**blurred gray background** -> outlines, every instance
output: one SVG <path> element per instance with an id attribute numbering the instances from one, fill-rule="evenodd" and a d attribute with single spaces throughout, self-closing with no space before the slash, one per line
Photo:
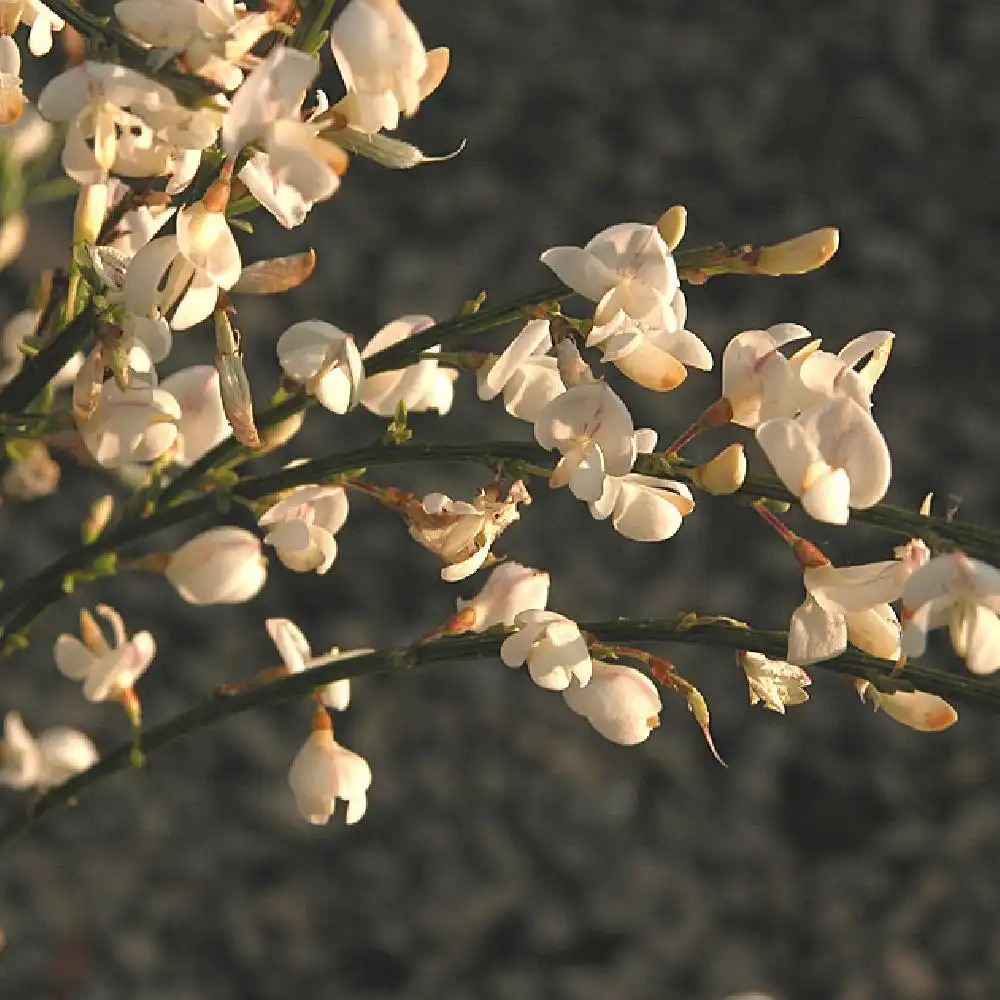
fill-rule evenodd
<path id="1" fill-rule="evenodd" d="M 552 696 L 498 663 L 469 664 L 361 683 L 336 733 L 373 765 L 369 813 L 357 827 L 310 828 L 296 816 L 285 773 L 309 726 L 304 704 L 257 712 L 185 741 L 47 822 L 2 858 L 0 997 L 58 1000 L 330 997 L 423 1000 L 719 1000 L 733 991 L 764 990 L 781 1000 L 986 1000 L 1000 996 L 998 877 L 1000 746 L 996 718 L 967 707 L 951 732 L 923 737 L 862 709 L 850 686 L 816 669 L 811 702 L 781 718 L 748 705 L 742 676 L 725 651 L 686 647 L 665 651 L 708 695 L 725 770 L 711 759 L 683 703 L 667 702 L 659 731 L 636 749 L 608 745 Z M 804 323 L 832 349 L 870 328 L 898 333 L 891 365 L 876 393 L 876 414 L 895 458 L 889 501 L 916 507 L 926 490 L 962 498 L 961 517 L 994 524 L 997 506 L 995 421 L 1000 7 L 984 1 L 903 0 L 856 3 L 515 0 L 503 4 L 408 0 L 426 44 L 452 47 L 453 71 L 402 134 L 435 154 L 469 141 L 460 158 L 399 175 L 355 160 L 337 197 L 290 234 L 260 220 L 261 240 L 244 241 L 245 259 L 316 246 L 319 271 L 296 295 L 253 303 L 241 314 L 261 400 L 275 385 L 274 340 L 292 320 L 319 317 L 366 337 L 404 311 L 446 316 L 484 287 L 496 303 L 549 282 L 537 254 L 624 220 L 652 221 L 673 202 L 689 207 L 688 246 L 719 240 L 769 242 L 825 224 L 841 227 L 842 251 L 821 273 L 787 280 L 719 278 L 689 292 L 690 324 L 718 354 L 733 333 L 785 320 Z M 45 620 L 29 653 L 2 665 L 2 708 L 19 708 L 32 729 L 75 723 L 109 749 L 127 735 L 115 708 L 89 705 L 54 669 L 49 645 L 84 600 L 114 602 L 132 630 L 152 628 L 160 653 L 139 688 L 150 722 L 166 718 L 217 685 L 275 662 L 262 622 L 272 614 L 296 619 L 316 647 L 403 644 L 441 620 L 481 582 L 440 583 L 437 563 L 384 511 L 355 500 L 336 563 L 326 577 L 291 575 L 275 562 L 263 596 L 240 608 L 184 607 L 163 581 L 133 577 L 88 590 Z M 551 606 L 581 619 L 700 610 L 781 628 L 802 594 L 797 568 L 779 542 L 748 512 L 708 497 L 671 542 L 639 546 L 590 519 L 582 503 L 540 487 L 528 515 L 504 535 L 496 550 L 552 573 Z M 59 497 L 0 511 L 4 578 L 20 580 L 75 541 L 82 506 L 101 493 L 100 479 L 68 468 Z M 718 392 L 717 375 L 695 374 L 669 397 L 625 389 L 637 421 L 669 440 Z M 479 407 L 463 378 L 456 419 L 415 418 L 418 435 L 452 439 L 526 434 L 498 405 Z M 289 456 L 354 446 L 379 432 L 374 418 L 314 413 Z M 853 524 L 847 531 L 792 520 L 839 563 L 885 559 L 896 540 Z M 380 480 L 467 495 L 480 475 L 442 467 Z M 33 229 L 25 268 L 62 262 L 65 214 Z M 211 361 L 210 335 L 200 330 L 179 336 L 178 364 Z M 691 449 L 705 458 L 732 438 L 722 432 Z M 0 813 L 17 810 L 22 800 L 4 792 Z M 959 667 L 942 644 L 937 661 Z"/>

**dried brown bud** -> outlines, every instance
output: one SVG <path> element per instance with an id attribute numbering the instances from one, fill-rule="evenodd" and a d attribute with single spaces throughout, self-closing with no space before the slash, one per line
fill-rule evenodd
<path id="1" fill-rule="evenodd" d="M 314 250 L 310 249 L 305 252 L 259 261 L 244 268 L 232 292 L 257 295 L 267 295 L 281 293 L 299 286 L 311 276 L 315 267 L 316 255 Z"/>

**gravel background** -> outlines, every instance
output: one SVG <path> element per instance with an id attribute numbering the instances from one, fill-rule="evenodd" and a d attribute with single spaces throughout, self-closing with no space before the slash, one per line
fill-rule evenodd
<path id="1" fill-rule="evenodd" d="M 277 1000 L 300 996 L 453 1000 L 717 999 L 737 990 L 766 990 L 781 1000 L 989 1000 L 1000 995 L 1000 911 L 997 906 L 1000 744 L 995 719 L 969 708 L 950 733 L 921 737 L 863 710 L 839 679 L 817 676 L 810 705 L 782 718 L 746 706 L 743 682 L 725 652 L 681 649 L 676 661 L 708 694 L 725 770 L 710 758 L 682 704 L 666 704 L 659 732 L 637 749 L 608 745 L 554 698 L 493 662 L 361 684 L 337 735 L 373 764 L 370 812 L 358 827 L 311 828 L 296 819 L 285 772 L 308 728 L 304 705 L 257 712 L 187 741 L 42 826 L 6 855 L 0 876 L 0 997 Z M 1000 8 L 987 2 L 908 0 L 855 3 L 516 0 L 502 4 L 410 0 L 407 7 L 428 43 L 453 47 L 453 73 L 404 134 L 434 153 L 469 142 L 458 160 L 394 176 L 357 161 L 338 196 L 292 234 L 262 224 L 274 253 L 316 245 L 321 272 L 293 298 L 259 304 L 242 316 L 263 396 L 274 382 L 273 340 L 291 320 L 319 316 L 365 336 L 403 311 L 447 315 L 483 287 L 496 302 L 546 282 L 537 253 L 627 219 L 651 220 L 675 201 L 690 209 L 688 243 L 770 241 L 827 223 L 841 227 L 843 250 L 824 272 L 795 280 L 719 279 L 689 293 L 690 325 L 718 352 L 739 329 L 800 321 L 834 348 L 867 329 L 892 328 L 899 336 L 876 406 L 897 467 L 888 500 L 914 506 L 927 489 L 962 497 L 962 517 L 996 521 L 995 336 Z M 357 502 L 342 536 L 341 558 L 325 578 L 294 576 L 275 565 L 263 596 L 243 608 L 191 610 L 156 579 L 127 579 L 85 594 L 117 604 L 132 629 L 153 628 L 161 651 L 140 689 L 151 722 L 178 711 L 210 687 L 273 662 L 262 619 L 279 613 L 300 621 L 315 646 L 402 643 L 446 616 L 458 591 L 437 580 L 437 565 L 385 513 Z M 801 596 L 795 563 L 749 514 L 706 499 L 675 540 L 653 547 L 626 542 L 565 495 L 540 494 L 497 549 L 553 573 L 552 606 L 580 618 L 699 609 L 780 627 Z M 57 676 L 47 649 L 79 605 L 71 599 L 38 630 L 33 650 L 3 667 L 2 707 L 18 707 L 31 728 L 76 723 L 110 748 L 125 735 L 116 711 L 83 703 L 77 688 Z M 5 578 L 15 581 L 49 561 L 75 539 L 80 508 L 102 489 L 94 474 L 69 472 L 60 498 L 0 511 Z M 695 376 L 671 398 L 631 393 L 636 419 L 669 437 L 719 391 L 715 376 Z M 515 435 L 524 429 L 471 403 L 464 386 L 459 421 L 417 420 L 426 436 Z M 301 447 L 335 449 L 373 436 L 373 420 L 312 415 Z M 886 558 L 883 536 L 808 526 L 836 563 Z M 65 216 L 35 227 L 25 267 L 56 263 Z M 398 482 L 461 494 L 476 481 L 460 470 L 407 471 Z M 207 361 L 211 348 L 203 331 L 182 338 L 178 362 Z M 20 807 L 7 792 L 0 812 Z"/>

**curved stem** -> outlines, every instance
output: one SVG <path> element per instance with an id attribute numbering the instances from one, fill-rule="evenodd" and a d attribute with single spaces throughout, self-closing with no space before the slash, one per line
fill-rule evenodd
<path id="1" fill-rule="evenodd" d="M 444 638 L 433 642 L 342 659 L 232 694 L 216 692 L 204 701 L 141 733 L 143 751 L 146 757 L 174 741 L 256 707 L 307 696 L 331 681 L 447 663 L 496 657 L 504 636 L 499 629 L 480 635 Z M 777 658 L 784 656 L 788 633 L 744 627 L 728 620 L 682 613 L 666 618 L 606 621 L 580 624 L 581 629 L 603 643 L 667 642 L 704 645 L 755 651 Z M 813 666 L 847 676 L 865 678 L 885 690 L 921 690 L 978 705 L 1000 713 L 1000 684 L 977 677 L 910 665 L 900 677 L 891 676 L 895 664 L 853 650 L 841 656 Z M 0 827 L 0 846 L 14 839 L 46 815 L 72 802 L 83 792 L 115 774 L 132 768 L 132 740 L 106 754 L 97 764 L 29 804 L 23 812 Z"/>

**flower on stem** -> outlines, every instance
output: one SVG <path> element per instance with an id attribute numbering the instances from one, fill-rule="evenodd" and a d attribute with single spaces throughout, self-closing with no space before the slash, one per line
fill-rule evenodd
<path id="1" fill-rule="evenodd" d="M 795 411 L 787 406 L 785 396 L 794 378 L 787 359 L 778 349 L 791 341 L 807 339 L 810 335 L 808 330 L 796 324 L 785 323 L 772 326 L 766 330 L 749 330 L 736 335 L 725 348 L 721 361 L 722 381 L 722 399 L 727 401 L 731 410 L 731 421 L 749 429 L 754 429 L 762 422 L 778 416 L 793 416 Z"/>
<path id="2" fill-rule="evenodd" d="M 61 74 L 48 83 L 38 97 L 38 110 L 49 122 L 69 122 L 61 163 L 68 176 L 82 184 L 104 183 L 110 170 L 133 176 L 147 176 L 162 173 L 166 165 L 167 147 L 157 140 L 142 118 L 128 109 L 153 99 L 163 106 L 176 104 L 176 99 L 167 88 L 128 68 L 110 63 L 86 62 Z"/>
<path id="3" fill-rule="evenodd" d="M 351 0 L 333 23 L 330 39 L 332 52 L 347 89 L 347 96 L 335 107 L 353 127 L 371 134 L 382 129 L 394 130 L 398 125 L 400 115 L 410 117 L 415 114 L 421 102 L 435 90 L 447 72 L 449 61 L 449 49 L 439 48 L 427 53 L 416 28 L 404 12 L 398 0 Z"/>
<path id="4" fill-rule="evenodd" d="M 441 415 L 448 413 L 452 406 L 454 395 L 453 384 L 458 372 L 450 368 L 441 368 L 433 358 L 425 357 L 404 369 L 387 371 L 366 377 L 361 386 L 360 402 L 370 411 L 384 417 L 392 417 L 401 403 L 409 413 L 434 410 Z M 365 346 L 361 353 L 361 359 L 365 361 L 391 346 L 435 325 L 433 317 L 425 315 L 405 315 L 381 328 Z M 427 353 L 437 353 L 441 347 L 435 346 L 427 349 Z"/>
<path id="5" fill-rule="evenodd" d="M 940 697 L 923 691 L 896 691 L 891 693 L 883 692 L 864 679 L 857 679 L 855 683 L 861 700 L 868 700 L 876 710 L 880 709 L 897 722 L 919 732 L 938 732 L 950 727 L 958 720 L 958 713 L 947 701 Z"/>
<path id="6" fill-rule="evenodd" d="M 603 381 L 576 386 L 557 397 L 540 412 L 535 422 L 535 438 L 544 449 L 559 449 L 562 455 L 549 481 L 551 489 L 567 485 L 576 497 L 587 501 L 601 500 L 607 476 L 625 476 L 631 469 L 636 457 L 633 422 L 630 413 L 619 397 Z"/>
<path id="7" fill-rule="evenodd" d="M 316 825 L 326 824 L 333 814 L 337 798 L 347 803 L 345 822 L 349 825 L 359 822 L 367 809 L 367 792 L 372 780 L 371 767 L 365 759 L 336 742 L 328 718 L 324 712 L 328 724 L 315 727 L 292 763 L 288 777 L 298 810 L 307 821 Z"/>
<path id="8" fill-rule="evenodd" d="M 284 666 L 290 674 L 298 673 L 311 668 L 311 664 L 306 662 L 312 659 L 311 648 L 300 628 L 288 618 L 268 618 L 265 623 L 266 629 L 282 659 Z M 348 707 L 351 695 L 351 685 L 349 677 L 328 683 L 321 689 L 320 696 L 323 704 L 332 709 L 342 711 Z M 340 650 L 333 648 L 323 659 L 324 663 L 334 662 Z M 344 654 L 345 659 L 371 650 L 359 650 Z"/>
<path id="9" fill-rule="evenodd" d="M 110 379 L 101 385 L 99 399 L 89 418 L 78 413 L 78 429 L 87 448 L 98 463 L 107 468 L 119 468 L 135 462 L 151 462 L 165 453 L 173 444 L 177 435 L 177 423 L 182 413 L 174 397 L 166 390 L 144 386 L 133 386 L 123 391 Z M 81 369 L 82 376 L 87 369 Z"/>
<path id="10" fill-rule="evenodd" d="M 655 686 L 649 678 L 637 669 L 617 664 L 594 660 L 591 680 L 583 686 L 576 682 L 572 683 L 562 691 L 563 697 L 570 709 L 585 718 L 600 735 L 617 744 L 628 746 L 643 742 L 660 723 L 659 714 L 663 706 Z"/>
<path id="11" fill-rule="evenodd" d="M 805 566 L 803 576 L 808 598 L 793 613 L 789 627 L 788 660 L 795 664 L 806 665 L 835 657 L 845 651 L 848 641 L 869 654 L 885 659 L 897 659 L 900 650 L 899 623 L 889 602 L 898 598 L 912 569 L 905 561 L 899 560 L 837 568 L 830 564 Z"/>
<path id="12" fill-rule="evenodd" d="M 861 509 L 871 507 L 882 499 L 888 488 L 891 472 L 891 463 L 887 445 L 875 423 L 865 410 L 850 397 L 838 397 L 803 412 L 798 418 L 776 418 L 762 423 L 757 429 L 757 439 L 778 475 L 789 490 L 801 499 L 803 509 L 815 519 L 829 523 L 847 524 L 850 507 Z"/>
<path id="13" fill-rule="evenodd" d="M 482 632 L 497 625 L 513 626 L 516 617 L 524 611 L 544 609 L 548 596 L 550 580 L 548 573 L 512 561 L 502 563 L 493 569 L 479 593 L 469 600 L 459 598 L 457 602 L 458 612 L 451 621 L 452 626 L 445 634 L 458 634 L 458 630 L 465 631 Z"/>
<path id="14" fill-rule="evenodd" d="M 10 711 L 5 715 L 3 739 L 0 743 L 0 785 L 16 789 L 36 788 L 40 792 L 60 784 L 97 763 L 98 754 L 93 742 L 83 733 L 67 727 L 57 727 L 45 731 L 36 739 L 30 735 L 18 712 Z"/>
<path id="15" fill-rule="evenodd" d="M 747 465 L 744 448 L 741 443 L 733 443 L 706 463 L 692 469 L 692 477 L 697 484 L 708 493 L 715 495 L 730 495 L 740 489 L 746 477 Z"/>
<path id="16" fill-rule="evenodd" d="M 798 666 L 785 661 L 771 659 L 757 652 L 741 651 L 737 658 L 744 670 L 748 684 L 751 706 L 761 703 L 768 709 L 784 715 L 786 706 L 794 706 L 804 703 L 809 697 L 805 689 L 811 682 L 809 675 Z"/>
<path id="17" fill-rule="evenodd" d="M 184 544 L 169 557 L 164 572 L 167 578 L 186 602 L 198 605 L 241 603 L 256 597 L 266 579 L 266 563 L 261 554 L 261 542 L 252 532 L 237 527 L 218 527 L 201 533 Z"/>
<path id="18" fill-rule="evenodd" d="M 169 323 L 174 330 L 186 329 L 209 317 L 215 309 L 220 289 L 231 289 L 239 279 L 242 265 L 239 251 L 224 213 L 224 201 L 221 207 L 209 202 L 207 198 L 179 210 L 176 216 L 176 236 L 157 237 L 141 248 L 129 264 L 124 283 L 124 302 L 127 309 L 143 316 L 172 314 Z"/>
<path id="19" fill-rule="evenodd" d="M 908 657 L 921 656 L 925 650 L 927 631 L 948 625 L 952 644 L 957 654 L 965 659 L 968 669 L 974 674 L 992 674 L 1000 668 L 1000 570 L 957 551 L 934 557 L 910 576 L 903 591 L 904 621 L 902 651 Z"/>
<path id="20" fill-rule="evenodd" d="M 679 286 L 677 268 L 671 253 L 656 227 L 637 223 L 622 223 L 601 231 L 582 248 L 563 246 L 548 249 L 540 258 L 568 287 L 597 304 L 593 321 L 599 326 L 609 323 L 622 312 L 632 319 L 646 324 L 653 329 L 676 330 L 677 322 L 672 303 Z"/>
<path id="21" fill-rule="evenodd" d="M 353 337 L 331 324 L 318 320 L 308 320 L 293 324 L 278 338 L 277 351 L 279 363 L 287 376 L 303 383 L 324 407 L 334 413 L 344 414 L 358 402 L 364 375 L 363 364 Z"/>
<path id="22" fill-rule="evenodd" d="M 113 607 L 101 604 L 96 607 L 97 613 L 107 621 L 111 628 L 114 645 L 109 644 L 92 615 L 84 608 L 80 613 L 80 626 L 81 638 L 65 633 L 57 638 L 54 648 L 54 657 L 59 671 L 69 679 L 82 681 L 84 698 L 93 702 L 119 700 L 131 690 L 136 680 L 145 672 L 155 655 L 156 645 L 153 635 L 147 631 L 140 631 L 129 640 L 121 616 Z"/>
<path id="23" fill-rule="evenodd" d="M 503 641 L 500 650 L 501 659 L 508 666 L 514 668 L 526 663 L 532 682 L 547 690 L 564 691 L 574 679 L 581 686 L 586 686 L 592 677 L 593 668 L 586 641 L 575 622 L 555 612 L 542 610 L 526 610 L 515 616 L 516 632 Z"/>
<path id="24" fill-rule="evenodd" d="M 407 522 L 411 536 L 424 547 L 437 554 L 448 564 L 441 571 L 442 580 L 455 582 L 473 574 L 486 563 L 493 542 L 506 528 L 519 519 L 518 504 L 531 504 L 530 495 L 522 482 L 518 480 L 511 485 L 506 500 L 501 500 L 496 489 L 482 490 L 472 503 L 454 500 L 442 493 L 427 494 L 421 503 L 406 503 L 400 511 Z"/>
<path id="25" fill-rule="evenodd" d="M 566 390 L 559 375 L 556 358 L 546 357 L 552 346 L 550 321 L 546 319 L 529 320 L 511 343 L 499 356 L 488 354 L 477 370 L 477 394 L 482 401 L 491 400 L 503 391 L 507 411 L 518 418 L 533 421 L 543 406 Z M 527 370 L 529 365 L 540 365 L 536 372 L 548 374 L 534 378 L 540 391 L 524 391 L 529 377 Z M 533 401 L 529 404 L 526 397 Z"/>
<path id="26" fill-rule="evenodd" d="M 339 486 L 303 485 L 293 489 L 263 514 L 258 521 L 260 527 L 269 529 L 264 539 L 265 544 L 272 545 L 283 565 L 296 572 L 315 572 L 321 575 L 327 572 L 338 554 L 335 534 L 343 526 L 348 514 L 348 502 L 345 490 Z"/>

